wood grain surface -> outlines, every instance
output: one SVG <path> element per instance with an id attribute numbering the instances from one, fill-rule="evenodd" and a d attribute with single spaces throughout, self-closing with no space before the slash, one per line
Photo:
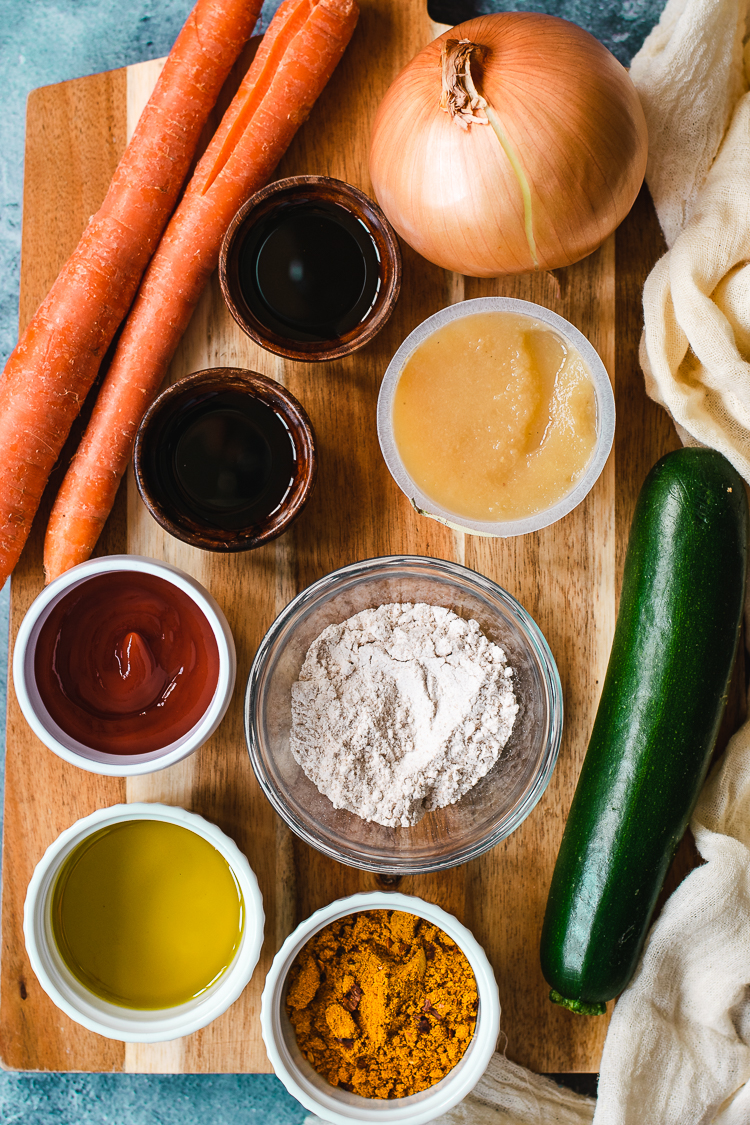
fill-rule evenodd
<path id="1" fill-rule="evenodd" d="M 276 615 L 296 592 L 342 564 L 377 555 L 415 553 L 456 560 L 489 576 L 517 597 L 542 627 L 559 666 L 565 701 L 565 731 L 558 765 L 543 799 L 517 832 L 487 855 L 448 873 L 398 879 L 398 890 L 437 902 L 467 924 L 485 948 L 498 976 L 502 1007 L 503 1044 L 509 1057 L 540 1072 L 597 1071 L 608 1019 L 576 1016 L 549 1003 L 538 961 L 539 933 L 551 872 L 595 712 L 612 639 L 623 554 L 637 491 L 653 461 L 678 442 L 666 415 L 646 398 L 637 358 L 642 280 L 664 247 L 645 191 L 621 229 L 587 260 L 565 270 L 493 281 L 465 279 L 431 266 L 404 245 L 404 280 L 398 308 L 381 334 L 363 350 L 340 361 L 316 365 L 284 361 L 261 350 L 242 334 L 223 306 L 216 278 L 203 297 L 169 373 L 170 382 L 195 370 L 220 365 L 253 368 L 284 383 L 305 405 L 318 435 L 320 462 L 318 488 L 304 514 L 283 538 L 252 553 L 222 557 L 200 552 L 167 536 L 147 514 L 129 480 L 97 553 L 132 552 L 164 559 L 191 573 L 213 592 L 232 625 L 238 648 L 238 685 L 230 711 L 216 734 L 197 754 L 167 771 L 125 781 L 94 777 L 60 761 L 32 736 L 9 687 L 2 925 L 1 1059 L 5 1066 L 24 1069 L 224 1072 L 269 1070 L 257 1017 L 265 973 L 282 940 L 298 921 L 337 896 L 393 884 L 326 859 L 290 835 L 259 790 L 247 756 L 242 723 L 243 688 L 256 647 Z M 266 941 L 253 980 L 234 1006 L 208 1028 L 170 1045 L 125 1047 L 85 1031 L 58 1011 L 36 983 L 25 954 L 22 933 L 23 900 L 33 867 L 61 830 L 98 807 L 127 799 L 178 803 L 214 821 L 239 843 L 258 876 L 267 913 Z M 423 319 L 450 302 L 494 293 L 538 301 L 565 316 L 589 337 L 615 381 L 618 416 L 615 450 L 591 495 L 568 517 L 544 531 L 507 541 L 466 537 L 416 515 L 390 478 L 379 451 L 375 425 L 376 392 L 388 361 L 406 335 Z M 114 167 L 161 64 L 156 62 L 38 90 L 29 98 L 23 236 L 21 323 L 29 319 L 104 193 Z M 367 172 L 367 141 L 376 106 L 396 73 L 434 33 L 422 0 L 362 0 L 362 18 L 345 58 L 276 174 L 331 174 L 372 193 Z M 12 637 L 42 581 L 43 510 L 12 582 Z"/>

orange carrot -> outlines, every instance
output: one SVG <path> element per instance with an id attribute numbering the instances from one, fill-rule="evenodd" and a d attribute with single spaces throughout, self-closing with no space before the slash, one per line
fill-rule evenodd
<path id="1" fill-rule="evenodd" d="M 245 79 L 194 174 L 145 275 L 97 400 L 93 415 L 56 500 L 47 530 L 44 561 L 48 581 L 89 557 L 114 502 L 119 482 L 126 468 L 140 421 L 156 394 L 201 293 L 217 263 L 222 239 L 239 205 L 266 182 L 331 75 L 354 30 L 358 14 L 356 0 L 285 0 L 274 18 Z"/>
<path id="2" fill-rule="evenodd" d="M 0 389 L 0 587 L 11 572 L 21 552 L 50 473 L 106 351 L 135 296 L 140 279 L 174 207 L 211 109 L 257 18 L 263 0 L 198 0 L 177 40 L 110 185 L 106 198 L 10 357 Z"/>

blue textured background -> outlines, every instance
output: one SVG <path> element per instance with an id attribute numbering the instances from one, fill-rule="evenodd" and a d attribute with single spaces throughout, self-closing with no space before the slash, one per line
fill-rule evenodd
<path id="1" fill-rule="evenodd" d="M 37 87 L 166 55 L 192 5 L 192 0 L 31 0 L 0 0 L 0 86 L 4 94 L 0 125 L 0 363 L 4 364 L 17 339 L 25 103 L 28 92 Z M 274 1077 L 265 1075 L 221 1076 L 72 1075 L 0 1073 L 0 1124 L 10 1125 L 220 1125 L 299 1125 L 306 1113 Z M 566 16 L 597 34 L 626 64 L 660 14 L 662 0 L 429 0 L 432 17 L 450 23 L 479 12 L 523 8 L 548 11 Z M 0 594 L 0 721 L 4 722 L 7 660 L 8 586 Z M 265 0 L 260 28 L 264 28 L 280 0 Z M 0 757 L 0 792 L 2 796 L 3 771 Z"/>
<path id="2" fill-rule="evenodd" d="M 628 66 L 661 13 L 665 0 L 427 0 L 430 16 L 438 22 L 455 24 L 482 14 L 509 11 L 530 11 L 547 13 L 567 19 L 587 29 L 605 45 L 623 65 Z"/>

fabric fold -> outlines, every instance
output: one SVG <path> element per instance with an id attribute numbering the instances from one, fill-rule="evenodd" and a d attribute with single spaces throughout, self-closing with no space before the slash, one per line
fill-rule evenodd
<path id="1" fill-rule="evenodd" d="M 558 1086 L 550 1080 L 535 1074 L 507 1059 L 504 1055 L 496 1053 L 492 1058 L 486 1072 L 472 1092 L 454 1109 L 436 1119 L 433 1125 L 591 1125 L 595 1100 Z M 309 1114 L 303 1125 L 326 1125 L 321 1118 Z"/>

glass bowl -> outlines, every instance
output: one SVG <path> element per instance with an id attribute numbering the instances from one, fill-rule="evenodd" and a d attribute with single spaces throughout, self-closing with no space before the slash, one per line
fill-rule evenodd
<path id="1" fill-rule="evenodd" d="M 228 553 L 255 549 L 282 534 L 303 510 L 314 488 L 317 472 L 317 454 L 313 427 L 301 403 L 281 384 L 257 372 L 234 367 L 217 367 L 196 372 L 167 387 L 150 406 L 138 427 L 133 453 L 134 476 L 140 496 L 151 516 L 172 536 L 204 551 Z M 265 421 L 245 418 L 250 434 L 254 430 L 272 466 L 274 461 L 268 433 L 261 430 L 274 415 L 281 424 L 282 442 L 290 440 L 293 452 L 291 476 L 283 496 L 270 512 L 246 507 L 230 507 L 222 513 L 195 507 L 195 498 L 185 496 L 175 472 L 180 437 L 184 437 L 196 420 L 222 397 L 231 411 L 240 408 L 240 403 L 259 403 L 270 412 Z M 239 454 L 234 437 L 235 450 L 224 463 L 230 480 L 237 465 L 233 460 Z M 247 444 L 247 429 L 238 448 L 246 458 L 253 443 Z M 198 462 L 210 478 L 218 467 L 208 468 L 199 454 Z M 222 426 L 217 417 L 217 427 L 213 432 L 214 440 Z M 263 504 L 263 492 L 253 502 Z"/>
<path id="2" fill-rule="evenodd" d="M 262 789 L 283 820 L 303 841 L 339 862 L 377 873 L 406 874 L 448 869 L 484 853 L 514 831 L 535 806 L 548 784 L 559 750 L 563 719 L 562 691 L 556 665 L 542 632 L 521 605 L 507 592 L 487 578 L 453 562 L 417 556 L 391 556 L 357 562 L 326 575 L 294 598 L 273 623 L 260 645 L 250 672 L 246 697 L 246 734 L 251 761 Z M 486 637 L 502 646 L 515 673 L 513 683 L 519 707 L 511 737 L 494 768 L 455 804 L 426 814 L 416 826 L 392 828 L 364 820 L 347 810 L 337 809 L 309 780 L 293 757 L 290 749 L 291 687 L 298 678 L 307 650 L 323 629 L 365 609 L 396 602 L 420 602 L 443 606 L 466 619 L 475 618 Z"/>
<path id="3" fill-rule="evenodd" d="M 283 357 L 305 362 L 321 362 L 347 356 L 365 345 L 378 333 L 392 314 L 400 292 L 402 265 L 398 240 L 386 217 L 374 201 L 352 185 L 327 176 L 301 175 L 272 182 L 250 197 L 234 217 L 223 240 L 218 266 L 220 287 L 229 312 L 242 330 L 264 349 Z M 342 334 L 324 340 L 314 330 L 294 329 L 277 317 L 258 292 L 255 301 L 242 284 L 243 265 L 248 251 L 257 268 L 264 243 L 270 238 L 274 223 L 310 206 L 347 217 L 357 237 L 370 252 L 373 272 L 377 271 L 377 285 L 371 304 L 367 308 L 366 284 L 357 303 L 349 312 L 359 317 L 358 323 L 350 325 Z M 302 267 L 302 286 L 307 267 L 316 269 L 304 250 L 295 264 Z M 307 285 L 322 282 L 307 275 Z"/>

